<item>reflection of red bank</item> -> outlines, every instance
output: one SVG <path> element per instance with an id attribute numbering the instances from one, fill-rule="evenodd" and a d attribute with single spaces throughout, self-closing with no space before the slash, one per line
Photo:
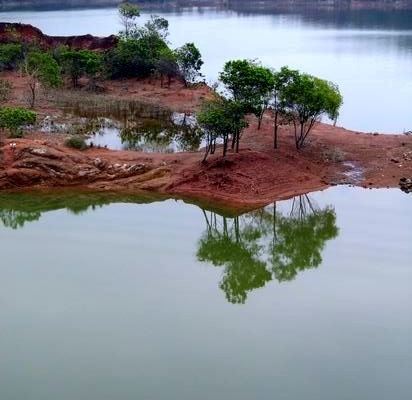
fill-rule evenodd
<path id="1" fill-rule="evenodd" d="M 69 36 L 50 36 L 46 35 L 40 30 L 32 25 L 16 23 L 0 23 L 0 43 L 9 43 L 16 42 L 33 43 L 44 48 L 49 48 L 57 46 L 64 45 L 74 48 L 78 48 L 92 50 L 106 50 L 115 46 L 118 40 L 116 36 L 112 35 L 107 37 L 96 37 L 91 35 Z"/>

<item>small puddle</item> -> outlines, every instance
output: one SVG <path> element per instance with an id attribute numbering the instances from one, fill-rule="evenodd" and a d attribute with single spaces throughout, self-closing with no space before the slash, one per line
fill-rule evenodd
<path id="1" fill-rule="evenodd" d="M 173 153 L 187 151 L 197 151 L 203 144 L 201 136 L 201 132 L 197 125 L 195 116 L 182 113 L 173 113 L 163 118 L 152 118 L 136 117 L 120 120 L 103 116 L 94 117 L 86 117 L 78 114 L 79 120 L 70 125 L 66 124 L 64 128 L 67 133 L 86 135 L 86 143 L 90 146 L 107 148 L 113 150 L 128 150 L 150 152 Z"/>

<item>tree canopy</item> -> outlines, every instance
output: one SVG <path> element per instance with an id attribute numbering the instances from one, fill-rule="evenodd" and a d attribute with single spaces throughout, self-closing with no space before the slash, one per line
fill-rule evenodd
<path id="1" fill-rule="evenodd" d="M 337 86 L 331 82 L 303 73 L 297 73 L 292 78 L 282 89 L 280 96 L 280 102 L 283 112 L 289 115 L 294 125 L 296 148 L 301 149 L 304 145 L 306 139 L 315 123 L 319 121 L 324 114 L 333 120 L 337 118 L 339 114 L 339 110 L 343 102 L 343 99 Z"/>
<path id="2" fill-rule="evenodd" d="M 268 106 L 275 83 L 274 75 L 270 69 L 261 65 L 257 62 L 252 60 L 234 60 L 226 63 L 220 75 L 220 79 L 234 99 L 244 104 L 245 112 L 255 114 L 258 118 L 259 123 L 258 128 L 259 130 L 263 115 Z"/>
<path id="3" fill-rule="evenodd" d="M 67 48 L 62 48 L 57 51 L 57 58 L 60 62 L 63 68 L 63 72 L 71 78 L 72 84 L 73 87 L 77 87 L 79 79 L 83 76 L 87 76 L 93 80 L 103 67 L 101 54 L 88 50 L 79 50 Z"/>
<path id="4" fill-rule="evenodd" d="M 27 56 L 23 67 L 24 72 L 29 78 L 30 100 L 30 106 L 33 108 L 35 104 L 37 86 L 39 82 L 44 87 L 55 88 L 61 85 L 62 82 L 61 77 L 60 68 L 57 62 L 52 55 L 46 52 L 36 51 L 31 51 Z"/>
<path id="5" fill-rule="evenodd" d="M 209 153 L 213 154 L 215 152 L 217 140 L 221 139 L 223 142 L 223 156 L 226 156 L 228 148 L 229 139 L 232 138 L 232 148 L 236 148 L 238 152 L 241 131 L 248 125 L 245 118 L 243 106 L 240 102 L 222 97 L 216 97 L 215 99 L 204 102 L 200 111 L 197 115 L 197 119 L 198 123 L 203 130 L 206 136 L 207 146 L 204 161 Z"/>
<path id="6" fill-rule="evenodd" d="M 134 28 L 136 18 L 140 16 L 140 10 L 138 6 L 127 2 L 124 2 L 119 5 L 118 10 L 120 20 L 124 28 L 124 36 L 128 36 L 130 31 Z"/>
<path id="7" fill-rule="evenodd" d="M 194 43 L 187 43 L 176 50 L 176 59 L 179 66 L 180 72 L 184 81 L 186 85 L 194 82 L 197 78 L 201 76 L 200 70 L 203 64 L 200 51 L 195 45 Z"/>

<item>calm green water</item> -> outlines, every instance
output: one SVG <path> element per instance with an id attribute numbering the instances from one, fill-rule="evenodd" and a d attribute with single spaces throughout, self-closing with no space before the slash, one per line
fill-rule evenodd
<path id="1" fill-rule="evenodd" d="M 412 349 L 412 198 L 398 190 L 367 190 L 339 187 L 276 204 L 238 217 L 227 217 L 176 200 L 161 201 L 133 196 L 119 198 L 99 195 L 0 196 L 0 239 L 2 259 L 0 265 L 0 399 L 5 400 L 139 399 L 168 400 L 250 399 L 311 400 L 386 399 L 409 400 L 411 391 Z"/>
<path id="2" fill-rule="evenodd" d="M 177 12 L 164 12 L 160 14 L 170 21 L 170 40 L 173 46 L 179 46 L 188 41 L 194 41 L 199 47 L 205 60 L 204 73 L 209 82 L 215 81 L 226 60 L 238 58 L 258 58 L 265 64 L 278 68 L 283 65 L 288 65 L 336 82 L 344 95 L 344 104 L 338 124 L 356 130 L 390 132 L 401 132 L 412 129 L 412 119 L 410 109 L 412 86 L 412 13 L 408 11 L 396 12 L 316 12 L 279 14 L 226 11 L 218 11 L 210 9 L 188 9 Z M 101 35 L 116 33 L 120 27 L 115 8 L 111 9 L 39 12 L 35 11 L 0 13 L 0 21 L 16 21 L 34 24 L 49 34 L 60 35 L 69 35 L 90 33 Z M 149 17 L 146 11 L 142 16 L 142 23 Z"/>

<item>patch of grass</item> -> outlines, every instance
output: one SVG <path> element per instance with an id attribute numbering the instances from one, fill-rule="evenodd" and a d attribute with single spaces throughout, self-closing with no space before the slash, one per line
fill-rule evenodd
<path id="1" fill-rule="evenodd" d="M 331 162 L 335 163 L 342 162 L 346 159 L 346 153 L 344 152 L 339 148 L 335 147 L 336 148 L 327 149 L 322 152 L 322 157 L 324 161 Z"/>
<path id="2" fill-rule="evenodd" d="M 84 137 L 79 135 L 77 136 L 72 136 L 68 138 L 65 142 L 65 145 L 68 147 L 80 150 L 83 150 L 87 148 L 88 147 L 87 145 Z"/>
<path id="3" fill-rule="evenodd" d="M 135 118 L 170 119 L 172 113 L 170 109 L 160 106 L 157 104 L 135 100 L 131 100 L 119 99 L 111 96 L 94 94 L 83 91 L 55 91 L 49 95 L 50 100 L 67 112 L 81 117 L 94 118 L 104 117 L 114 119 L 118 121 L 131 120 Z"/>

